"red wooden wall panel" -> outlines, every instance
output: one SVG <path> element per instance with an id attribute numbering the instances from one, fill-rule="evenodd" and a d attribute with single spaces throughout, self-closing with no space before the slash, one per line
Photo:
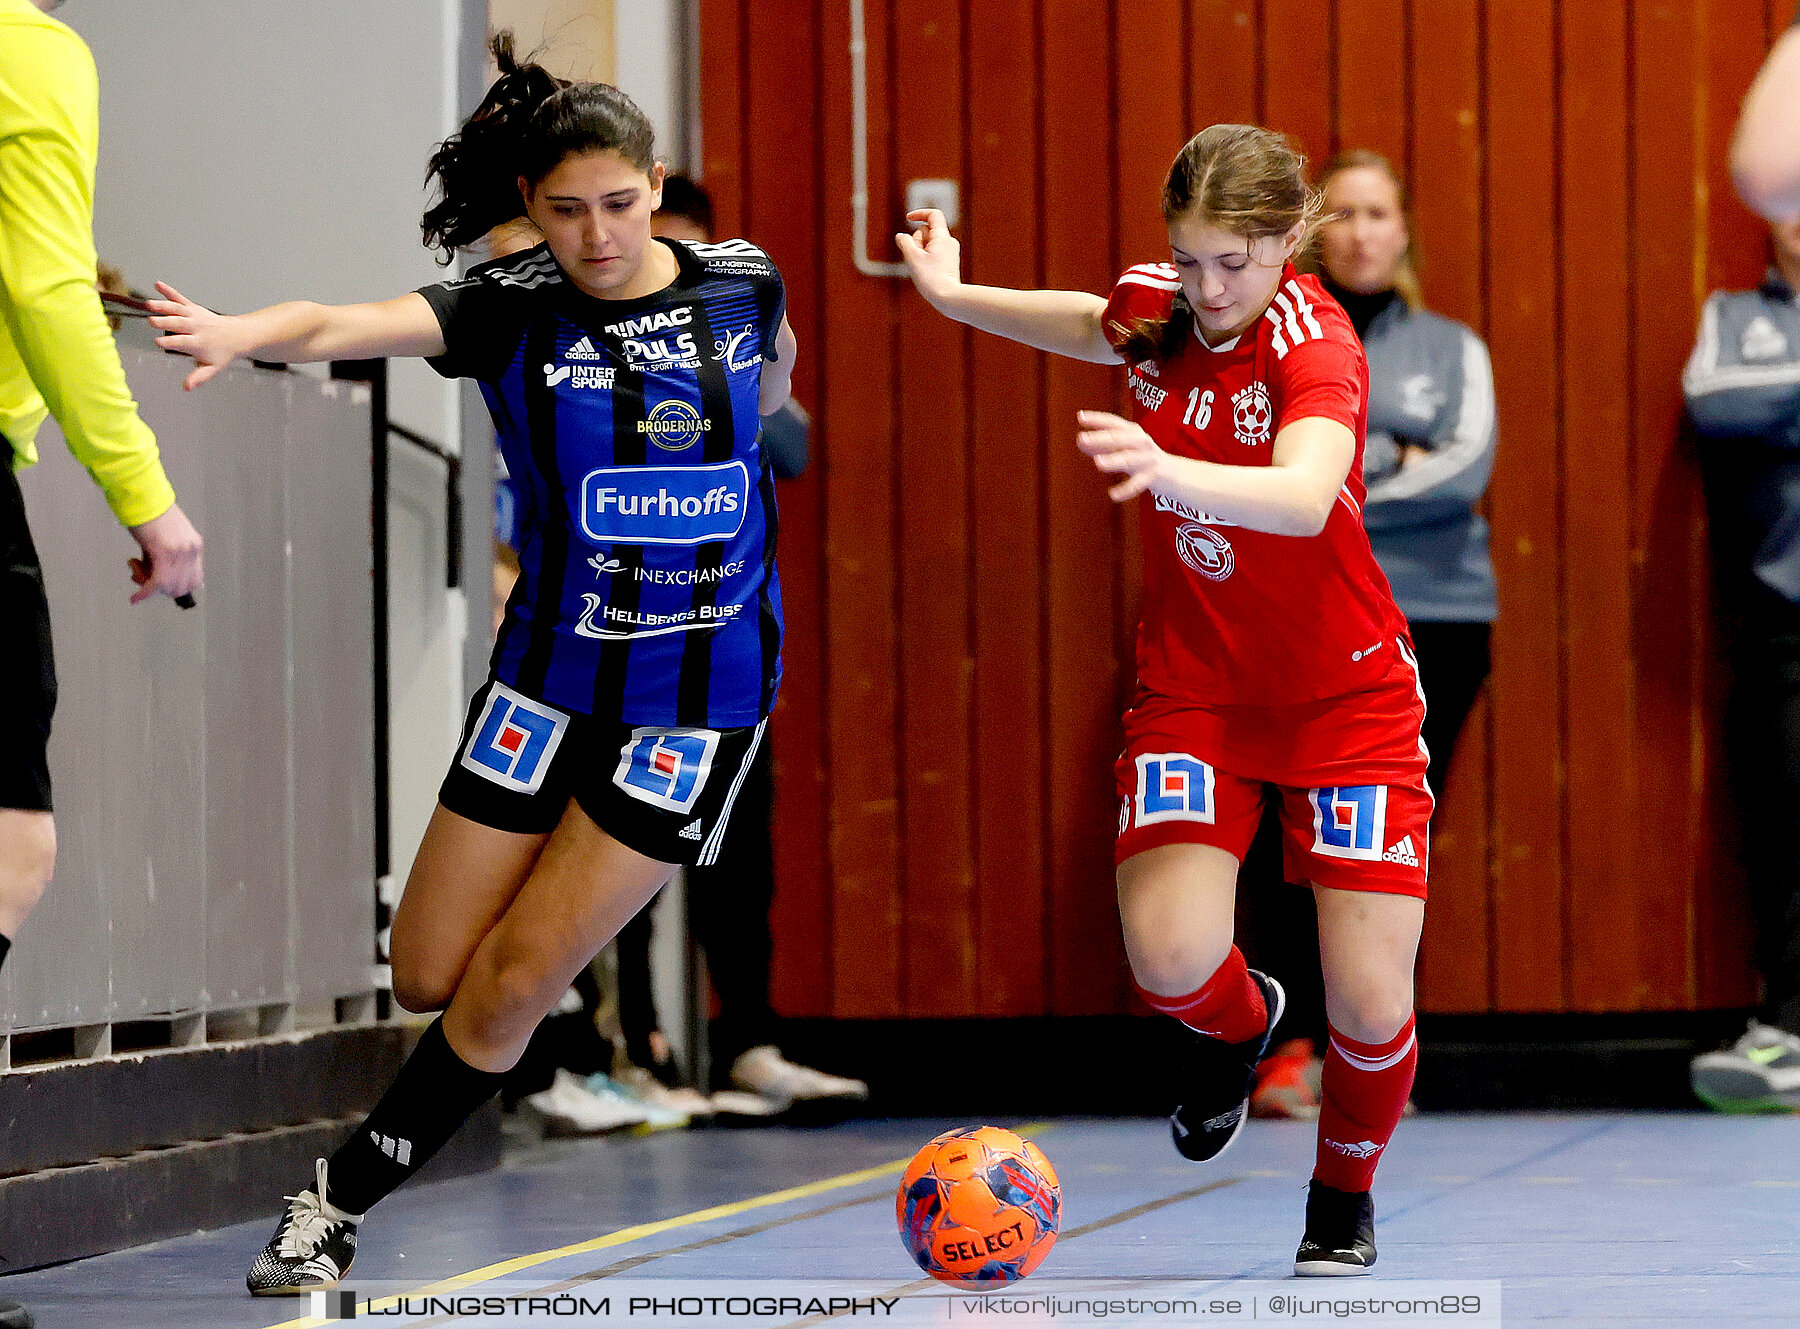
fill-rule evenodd
<path id="1" fill-rule="evenodd" d="M 1556 263 L 1555 42 L 1551 10 L 1535 0 L 1489 0 L 1486 10 L 1486 49 L 1505 52 L 1505 76 L 1486 78 L 1487 325 L 1502 439 L 1487 502 L 1494 529 L 1493 556 L 1500 589 L 1501 625 L 1494 635 L 1494 673 L 1490 684 L 1492 765 L 1497 813 L 1493 823 L 1494 901 L 1498 924 L 1489 940 L 1496 960 L 1496 1001 L 1507 1010 L 1560 1009 L 1565 997 L 1563 689 L 1559 657 L 1562 477 L 1556 408 L 1560 380 L 1555 319 L 1560 293 Z"/>
<path id="2" fill-rule="evenodd" d="M 1044 563 L 1046 555 L 1043 459 L 1039 439 L 1044 387 L 1042 357 L 1002 338 L 970 337 L 970 513 L 974 707 L 970 791 L 974 803 L 976 906 L 980 971 L 973 1011 L 983 1015 L 1031 1015 L 1044 1011 L 1048 990 L 1045 958 L 1047 809 L 1040 793 L 1045 765 Z M 980 76 L 966 80 L 969 114 L 965 262 L 971 280 L 990 284 L 1032 286 L 1041 280 L 1041 225 L 1036 201 L 1043 156 L 1036 125 L 1041 82 L 1035 27 L 1037 0 L 988 0 L 968 10 L 968 46 L 979 55 Z"/>
<path id="3" fill-rule="evenodd" d="M 821 759 L 826 658 L 822 646 L 822 484 L 817 466 L 799 479 L 782 484 L 778 502 L 785 518 L 780 544 L 784 607 L 788 633 L 785 652 L 786 679 L 769 734 L 781 798 L 778 820 L 785 832 L 777 842 L 777 876 L 785 885 L 776 902 L 773 998 L 786 1007 L 814 1007 L 829 998 L 831 971 L 809 959 L 829 951 L 831 910 L 824 810 L 825 768 Z M 802 401 L 818 401 L 823 384 L 821 359 L 817 353 L 823 291 L 816 228 L 792 230 L 781 223 L 789 213 L 815 214 L 821 202 L 815 161 L 784 146 L 808 138 L 820 64 L 816 32 L 810 28 L 788 37 L 769 22 L 782 0 L 743 0 L 745 67 L 759 69 L 775 54 L 770 44 L 784 42 L 779 55 L 793 60 L 793 75 L 784 89 L 763 78 L 741 79 L 733 88 L 747 122 L 770 126 L 770 133 L 739 137 L 742 172 L 718 219 L 724 234 L 758 235 L 785 274 L 790 322 L 806 351 L 795 366 L 795 391 Z"/>
<path id="4" fill-rule="evenodd" d="M 1753 282 L 1767 255 L 1760 225 L 1732 198 L 1721 160 L 1739 98 L 1793 1 L 1633 0 L 1550 6 L 1527 0 L 867 0 L 870 254 L 891 262 L 905 179 L 947 175 L 962 183 L 964 269 L 974 281 L 1106 291 L 1121 265 L 1160 256 L 1160 177 L 1183 138 L 1211 122 L 1256 120 L 1293 134 L 1316 163 L 1343 147 L 1384 151 L 1409 179 L 1427 303 L 1489 339 L 1499 398 L 1501 449 L 1487 506 L 1502 597 L 1491 688 L 1470 719 L 1437 826 L 1419 993 L 1428 1011 L 1627 1010 L 1742 1005 L 1754 997 L 1748 924 L 1717 726 L 1726 677 L 1714 628 L 1696 445 L 1682 429 L 1678 375 L 1707 289 Z M 1116 371 L 1055 359 L 949 325 L 903 284 L 852 265 L 850 0 L 701 0 L 702 163 L 725 229 L 758 240 L 782 263 L 802 352 L 797 392 L 817 417 L 813 473 L 782 489 L 789 673 L 773 730 L 778 770 L 777 1004 L 794 1015 L 928 1016 L 1104 1013 L 1132 1009 L 1111 888 L 1112 775 L 1137 596 L 1137 531 L 1072 445 L 1074 410 L 1121 400 Z"/>
<path id="5" fill-rule="evenodd" d="M 1406 157 L 1411 163 L 1414 247 L 1427 302 L 1433 308 L 1484 332 L 1486 253 L 1483 213 L 1485 168 L 1480 0 L 1412 0 L 1407 40 L 1412 53 L 1410 135 Z M 1468 718 L 1448 789 L 1435 791 L 1443 803 L 1432 831 L 1431 893 L 1420 957 L 1420 987 L 1438 1010 L 1465 1012 L 1488 1010 L 1492 1004 L 1495 952 L 1492 948 L 1490 710 L 1484 698 Z"/>
<path id="6" fill-rule="evenodd" d="M 1563 6 L 1558 36 L 1563 74 L 1559 113 L 1558 193 L 1562 232 L 1558 271 L 1563 293 L 1559 325 L 1564 536 L 1561 591 L 1564 604 L 1581 608 L 1565 615 L 1563 647 L 1567 674 L 1567 917 L 1571 957 L 1569 997 L 1578 1010 L 1632 1009 L 1636 1003 L 1640 923 L 1632 896 L 1613 890 L 1613 866 L 1633 859 L 1640 831 L 1615 809 L 1637 805 L 1637 750 L 1618 738 L 1636 730 L 1636 670 L 1632 652 L 1631 477 L 1626 467 L 1594 456 L 1594 438 L 1623 438 L 1630 425 L 1628 404 L 1617 389 L 1629 376 L 1632 273 L 1628 255 L 1630 109 L 1627 94 L 1626 16 L 1619 6 Z"/>
<path id="7" fill-rule="evenodd" d="M 1641 838 L 1631 904 L 1645 935 L 1636 976 L 1638 1003 L 1652 1008 L 1683 1005 L 1693 977 L 1695 913 L 1691 880 L 1700 852 L 1699 819 L 1708 792 L 1696 787 L 1700 767 L 1694 720 L 1701 676 L 1696 631 L 1709 602 L 1698 477 L 1692 450 L 1682 440 L 1680 378 L 1705 290 L 1702 147 L 1694 132 L 1704 61 L 1702 0 L 1633 0 L 1631 31 L 1635 64 L 1660 76 L 1633 86 L 1635 267 L 1633 392 L 1634 546 L 1640 569 L 1636 621 L 1640 727 L 1665 739 L 1640 769 L 1641 808 L 1662 811 L 1654 833 Z M 1679 105 L 1653 84 L 1694 89 Z"/>
<path id="8" fill-rule="evenodd" d="M 1120 1010 L 1126 993 L 1111 877 L 1111 841 L 1116 819 L 1109 756 L 1119 748 L 1116 691 L 1121 665 L 1115 636 L 1117 533 L 1112 507 L 1088 462 L 1072 446 L 1076 410 L 1113 402 L 1119 390 L 1115 371 L 1054 357 L 1045 362 L 1046 393 L 1039 443 L 1044 450 L 1047 529 L 1045 597 L 1047 689 L 1043 724 L 1047 748 L 1043 790 L 1050 814 L 1046 849 L 1048 1013 L 1074 1015 Z M 1044 0 L 1040 10 L 1043 71 L 1039 133 L 1045 157 L 1040 189 L 1044 283 L 1052 288 L 1106 290 L 1116 271 L 1118 225 L 1110 187 L 1112 171 L 1110 5 L 1104 0 Z"/>
<path id="9" fill-rule="evenodd" d="M 1314 162 L 1322 162 L 1331 151 L 1335 82 L 1332 55 L 1332 0 L 1263 0 L 1263 66 L 1261 123 L 1292 136 Z"/>
<path id="10" fill-rule="evenodd" d="M 903 393 L 900 404 L 899 491 L 902 858 L 904 1010 L 922 1015 L 951 1016 L 974 1009 L 977 958 L 971 807 L 969 800 L 972 660 L 968 631 L 970 611 L 967 331 L 910 296 L 901 301 L 898 371 L 903 383 L 931 383 L 932 391 Z M 895 7 L 895 78 L 898 87 L 917 89 L 896 136 L 896 169 L 900 178 L 963 177 L 965 129 L 961 32 L 958 0 L 897 0 Z"/>
<path id="11" fill-rule="evenodd" d="M 1334 59 L 1336 98 L 1332 151 L 1348 146 L 1372 149 L 1387 156 L 1404 175 L 1408 168 L 1407 120 L 1411 102 L 1408 90 L 1410 69 L 1405 0 L 1356 0 L 1336 5 L 1336 37 Z"/>
<path id="12" fill-rule="evenodd" d="M 830 1004 L 812 1013 L 845 1016 L 891 1016 L 903 1013 L 901 952 L 900 735 L 897 509 L 895 503 L 900 407 L 896 352 L 900 293 L 892 283 L 862 278 L 852 263 L 850 114 L 849 25 L 844 5 L 821 6 L 822 88 L 817 125 L 824 139 L 820 267 L 826 293 L 816 347 L 825 375 L 825 394 L 817 403 L 818 462 L 825 484 L 826 806 L 832 901 Z M 869 28 L 868 84 L 873 105 L 886 106 L 891 98 L 886 17 L 880 9 Z M 892 191 L 877 188 L 871 206 L 870 251 L 891 258 Z M 870 138 L 871 180 L 892 180 L 891 116 L 882 116 Z M 780 89 L 792 70 L 778 64 L 759 74 Z"/>
<path id="13" fill-rule="evenodd" d="M 1212 123 L 1260 123 L 1262 75 L 1261 42 L 1263 0 L 1191 0 L 1186 24 L 1187 72 L 1183 105 L 1190 129 L 1196 131 Z"/>

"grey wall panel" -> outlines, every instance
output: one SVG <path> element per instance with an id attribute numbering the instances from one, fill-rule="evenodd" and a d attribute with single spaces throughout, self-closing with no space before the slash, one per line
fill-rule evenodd
<path id="1" fill-rule="evenodd" d="M 102 0 L 65 6 L 58 12 L 91 46 L 99 72 L 100 134 L 95 227 L 99 251 L 144 290 L 161 278 L 214 309 L 242 311 L 297 298 L 338 303 L 388 299 L 443 276 L 420 240 L 419 219 L 429 201 L 423 167 L 436 146 L 477 105 L 491 75 L 481 75 L 478 90 L 457 87 L 464 54 L 481 61 L 486 12 L 454 0 L 325 0 L 247 5 L 244 0 Z M 455 388 L 417 361 L 394 374 L 394 417 L 434 439 L 454 439 Z"/>
<path id="2" fill-rule="evenodd" d="M 28 515 L 45 573 L 59 676 L 59 698 L 50 751 L 59 843 L 56 873 L 48 891 L 22 930 L 13 960 L 17 997 L 17 1029 L 106 1022 L 110 987 L 106 889 L 108 837 L 102 787 L 109 754 L 104 719 L 104 685 L 107 655 L 118 649 L 116 618 L 129 586 L 122 561 L 135 546 L 115 525 L 92 479 L 72 460 L 54 427 L 45 427 L 38 440 L 44 462 L 21 475 Z"/>
<path id="3" fill-rule="evenodd" d="M 182 613 L 164 598 L 131 608 L 124 560 L 137 550 L 50 425 L 39 439 L 44 462 L 21 476 L 50 591 L 61 694 L 51 753 L 61 847 L 55 882 L 24 930 L 0 987 L 0 1029 L 19 1031 L 296 1000 L 295 947 L 303 946 L 312 969 L 307 995 L 341 995 L 370 987 L 373 806 L 368 457 L 370 425 L 367 397 L 347 386 L 237 365 L 196 394 L 181 393 L 182 362 L 125 346 L 121 355 L 145 416 L 157 431 L 183 507 L 205 537 L 208 581 L 197 610 Z M 294 838 L 295 806 L 305 807 L 306 845 Z M 300 696 L 306 735 L 296 745 L 295 698 Z M 306 524 L 290 523 L 290 486 Z"/>
<path id="4" fill-rule="evenodd" d="M 285 415 L 297 376 L 236 366 L 206 385 L 213 398 L 195 436 L 209 474 L 209 538 L 217 552 L 207 560 L 207 699 L 206 824 L 208 844 L 207 987 L 211 1005 L 225 1007 L 291 1000 L 286 930 L 289 914 L 288 677 L 285 469 Z"/>
<path id="5" fill-rule="evenodd" d="M 287 476 L 291 540 L 294 863 L 296 978 L 299 1001 L 310 1001 L 370 990 L 373 953 L 375 863 L 372 640 L 373 624 L 369 389 L 363 384 L 329 381 L 317 392 L 296 392 L 288 419 Z"/>
<path id="6" fill-rule="evenodd" d="M 112 941 L 112 1006 L 115 1021 L 197 1009 L 204 1005 L 206 881 L 204 771 L 206 743 L 205 666 L 207 615 L 211 606 L 183 612 L 163 597 L 131 608 L 119 588 L 103 601 L 103 613 L 120 648 L 106 653 L 105 700 L 96 720 L 110 754 L 101 791 L 107 828 L 107 892 Z M 211 406 L 180 391 L 180 365 L 157 353 L 126 349 L 124 355 L 143 414 L 162 440 L 165 465 L 184 511 L 205 536 L 208 530 L 205 457 L 194 444 L 192 422 Z M 124 587 L 123 567 L 110 558 L 102 570 L 120 588 Z"/>
<path id="7" fill-rule="evenodd" d="M 449 524 L 447 489 L 450 471 L 445 461 L 396 436 L 391 437 L 388 455 L 388 546 L 389 864 L 393 879 L 403 889 L 437 800 L 437 795 L 462 727 L 465 705 L 463 646 L 466 637 L 491 635 L 487 623 L 492 571 L 487 562 L 469 585 L 475 588 L 473 609 L 465 609 L 462 591 L 446 589 Z M 486 522 L 463 522 L 480 529 L 483 559 L 491 560 L 491 540 Z M 488 510 L 465 506 L 464 513 Z"/>

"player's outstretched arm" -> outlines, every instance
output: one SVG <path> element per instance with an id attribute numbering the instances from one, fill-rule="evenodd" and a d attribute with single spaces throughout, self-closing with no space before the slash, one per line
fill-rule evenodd
<path id="1" fill-rule="evenodd" d="M 1086 361 L 1111 364 L 1123 362 L 1102 331 L 1106 300 L 1091 293 L 1049 290 L 1029 291 L 962 283 L 960 271 L 960 244 L 950 233 L 940 210 L 928 209 L 908 213 L 908 220 L 919 225 L 918 235 L 898 234 L 896 241 L 916 288 L 929 304 L 949 318 L 1035 348 Z"/>
<path id="2" fill-rule="evenodd" d="M 1306 537 L 1319 534 L 1327 523 L 1355 456 L 1355 434 L 1340 421 L 1308 416 L 1284 425 L 1275 437 L 1270 465 L 1266 467 L 1221 464 L 1174 456 L 1163 451 L 1140 425 L 1108 412 L 1080 411 L 1077 443 L 1102 472 L 1123 477 L 1108 493 L 1117 502 L 1127 501 L 1149 490 L 1227 522 L 1268 533 Z"/>
<path id="3" fill-rule="evenodd" d="M 183 384 L 189 391 L 203 384 L 233 359 L 242 357 L 282 363 L 442 355 L 446 349 L 439 321 L 422 295 L 412 293 L 384 302 L 338 306 L 294 301 L 235 316 L 218 314 L 190 301 L 167 283 L 156 283 L 163 299 L 148 302 L 154 314 L 148 321 L 163 334 L 156 339 L 159 346 L 191 357 L 197 364 Z"/>
<path id="4" fill-rule="evenodd" d="M 1747 204 L 1773 222 L 1800 214 L 1800 26 L 1796 26 L 1778 40 L 1745 98 L 1742 113 L 1731 147 L 1731 168 L 1738 191 Z"/>

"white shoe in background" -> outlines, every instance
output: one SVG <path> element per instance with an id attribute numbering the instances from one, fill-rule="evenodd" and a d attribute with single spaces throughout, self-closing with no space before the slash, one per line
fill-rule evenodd
<path id="1" fill-rule="evenodd" d="M 723 1090 L 714 1093 L 710 1099 L 710 1106 L 716 1114 L 725 1117 L 765 1118 L 774 1116 L 784 1109 L 786 1104 L 776 1102 L 760 1094 L 741 1091 Z"/>
<path id="2" fill-rule="evenodd" d="M 776 1047 L 766 1044 L 746 1050 L 732 1063 L 730 1081 L 740 1089 L 757 1094 L 778 1105 L 777 1110 L 784 1110 L 797 1101 L 830 1099 L 863 1100 L 868 1097 L 868 1085 L 862 1081 L 828 1074 L 787 1061 Z"/>
<path id="3" fill-rule="evenodd" d="M 643 1105 L 631 1100 L 606 1083 L 603 1092 L 595 1092 L 594 1081 L 606 1081 L 604 1076 L 591 1077 L 588 1082 L 569 1071 L 558 1068 L 550 1088 L 525 1097 L 522 1102 L 544 1118 L 546 1135 L 594 1135 L 646 1122 L 650 1115 Z"/>
<path id="4" fill-rule="evenodd" d="M 692 1119 L 711 1116 L 715 1110 L 708 1098 L 690 1087 L 666 1087 L 647 1069 L 628 1065 L 612 1078 L 615 1087 L 641 1104 L 652 1113 L 648 1124 L 655 1126 L 686 1124 Z"/>

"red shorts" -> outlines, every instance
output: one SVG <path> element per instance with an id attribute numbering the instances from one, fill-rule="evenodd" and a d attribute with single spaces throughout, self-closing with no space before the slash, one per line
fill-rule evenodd
<path id="1" fill-rule="evenodd" d="M 1114 770 L 1120 808 L 1115 863 L 1162 844 L 1194 843 L 1219 846 L 1242 861 L 1258 828 L 1266 797 L 1280 799 L 1285 878 L 1331 888 L 1426 896 L 1432 795 L 1426 780 L 1427 758 L 1420 734 L 1425 709 L 1410 644 L 1401 641 L 1395 667 L 1379 688 L 1296 706 L 1213 708 L 1152 694 L 1140 694 L 1124 718 L 1126 746 Z"/>

